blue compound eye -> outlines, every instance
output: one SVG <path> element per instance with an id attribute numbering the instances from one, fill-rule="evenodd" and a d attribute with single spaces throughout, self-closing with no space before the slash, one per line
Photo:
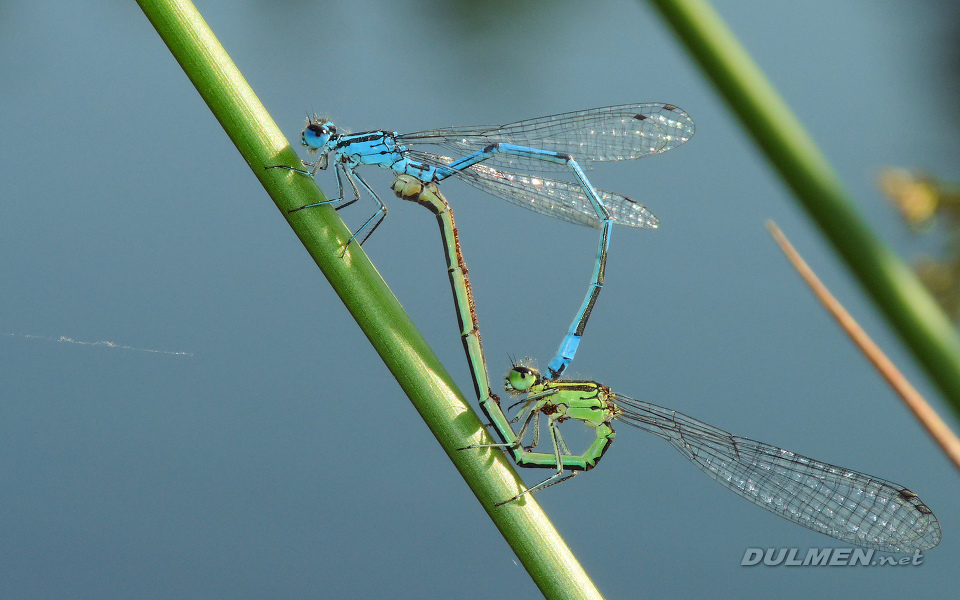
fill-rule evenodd
<path id="1" fill-rule="evenodd" d="M 302 144 L 311 148 L 318 149 L 322 148 L 336 133 L 336 128 L 331 122 L 312 122 L 304 130 L 302 136 Z"/>

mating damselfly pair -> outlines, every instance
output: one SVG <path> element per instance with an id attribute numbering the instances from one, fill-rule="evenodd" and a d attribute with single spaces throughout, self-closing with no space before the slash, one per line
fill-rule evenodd
<path id="1" fill-rule="evenodd" d="M 673 139 L 668 127 L 628 131 L 629 114 L 641 106 L 684 116 L 683 131 L 693 134 L 692 120 L 673 105 L 647 104 L 604 108 L 530 120 L 499 127 L 451 128 L 401 135 L 378 131 L 339 137 L 330 121 L 311 119 L 303 135 L 303 144 L 320 152 L 320 159 L 306 175 L 336 164 L 341 194 L 334 202 L 343 200 L 342 172 L 359 197 L 354 178 L 378 201 L 378 212 L 363 225 L 374 230 L 387 210 L 373 191 L 353 170 L 361 164 L 376 164 L 402 175 L 393 186 L 398 195 L 431 207 L 439 219 L 449 266 L 461 261 L 450 211 L 435 186 L 422 186 L 455 175 L 473 185 L 536 211 L 581 224 L 599 224 L 603 231 L 592 286 L 574 323 L 550 366 L 550 378 L 543 377 L 530 363 L 514 364 L 505 381 L 506 391 L 518 398 L 519 412 L 510 420 L 490 388 L 469 290 L 451 266 L 450 275 L 462 328 L 461 333 L 480 403 L 502 443 L 469 445 L 464 451 L 492 446 L 506 449 L 520 466 L 554 469 L 556 474 L 500 503 L 504 505 L 594 467 L 614 440 L 613 420 L 623 422 L 667 440 L 706 474 L 742 497 L 793 522 L 850 543 L 892 552 L 910 552 L 932 548 L 940 542 L 940 527 L 933 513 L 914 493 L 900 485 L 848 469 L 823 463 L 761 442 L 739 437 L 677 412 L 612 392 L 609 388 L 593 381 L 561 380 L 559 375 L 571 360 L 580 335 L 602 282 L 609 232 L 613 214 L 644 214 L 643 226 L 656 226 L 655 218 L 635 202 L 617 194 L 593 189 L 576 160 L 613 160 L 639 157 L 674 147 L 689 137 Z M 573 454 L 562 438 L 560 423 L 577 420 L 593 429 L 596 438 L 583 453 Z M 570 169 L 578 183 L 539 178 L 497 169 L 540 166 L 538 161 Z M 455 161 L 438 155 L 407 150 L 405 144 L 425 140 L 472 155 Z M 541 415 L 546 417 L 550 451 L 538 452 Z M 616 138 L 634 134 L 648 144 L 647 154 L 624 150 L 641 144 Z M 589 151 L 586 155 L 558 151 L 574 149 L 576 140 Z M 654 120 L 677 128 L 678 119 Z M 605 205 L 608 200 L 623 212 L 615 213 Z M 551 134 L 554 124 L 564 124 Z"/>

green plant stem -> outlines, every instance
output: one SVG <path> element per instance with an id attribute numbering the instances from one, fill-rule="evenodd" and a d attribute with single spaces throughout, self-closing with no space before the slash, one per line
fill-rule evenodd
<path id="1" fill-rule="evenodd" d="M 952 324 L 910 269 L 881 241 L 873 234 L 857 211 L 836 174 L 791 111 L 711 5 L 705 0 L 651 0 L 687 48 L 803 206 L 937 386 L 956 414 L 960 416 L 960 338 Z"/>
<path id="2" fill-rule="evenodd" d="M 332 208 L 322 207 L 288 214 L 288 209 L 325 200 L 312 178 L 281 169 L 265 170 L 264 166 L 283 164 L 299 167 L 299 159 L 194 6 L 188 1 L 139 0 L 140 6 L 226 132 L 390 370 L 545 597 L 550 599 L 601 598 L 600 594 L 538 504 L 530 497 L 498 508 L 494 504 L 516 494 L 523 482 L 501 451 L 457 451 L 486 435 L 478 418 L 360 247 L 354 241 L 341 258 L 341 252 L 351 234 Z M 433 500 L 424 496 L 423 503 L 428 509 Z M 328 340 L 332 351 L 337 341 Z"/>

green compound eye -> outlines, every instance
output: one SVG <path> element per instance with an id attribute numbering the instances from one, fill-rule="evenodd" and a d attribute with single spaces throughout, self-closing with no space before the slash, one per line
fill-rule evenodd
<path id="1" fill-rule="evenodd" d="M 524 391 L 528 389 L 539 380 L 539 373 L 533 369 L 521 366 L 518 366 L 511 369 L 507 375 L 505 383 L 506 390 Z"/>

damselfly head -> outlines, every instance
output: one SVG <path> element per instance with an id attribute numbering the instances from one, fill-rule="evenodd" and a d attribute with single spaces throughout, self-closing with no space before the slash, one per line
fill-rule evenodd
<path id="1" fill-rule="evenodd" d="M 504 381 L 504 389 L 513 396 L 527 391 L 531 387 L 541 382 L 542 378 L 539 372 L 536 368 L 532 359 L 526 358 L 518 364 L 515 362 L 510 370 L 507 374 Z"/>
<path id="2" fill-rule="evenodd" d="M 319 151 L 325 153 L 329 151 L 328 145 L 330 141 L 336 137 L 337 130 L 335 125 L 329 120 L 322 118 L 315 117 L 308 120 L 308 123 L 302 133 L 302 143 L 311 154 Z"/>

